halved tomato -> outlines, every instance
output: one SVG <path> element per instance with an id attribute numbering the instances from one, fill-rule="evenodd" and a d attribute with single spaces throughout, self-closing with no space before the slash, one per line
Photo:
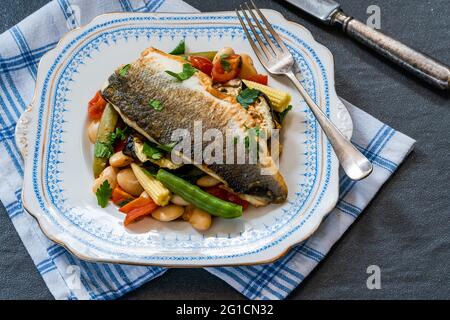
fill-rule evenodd
<path id="1" fill-rule="evenodd" d="M 213 67 L 213 63 L 208 59 L 204 57 L 200 56 L 189 56 L 188 60 L 195 68 L 210 76 L 211 76 L 212 71 Z"/>
<path id="2" fill-rule="evenodd" d="M 241 62 L 241 56 L 236 54 L 230 55 L 224 55 L 218 59 L 213 65 L 212 74 L 213 81 L 223 83 L 236 78 L 240 72 Z"/>
<path id="3" fill-rule="evenodd" d="M 103 98 L 101 95 L 100 91 L 98 91 L 95 96 L 88 104 L 88 115 L 90 120 L 100 120 L 100 119 L 107 104 L 107 103 Z"/>

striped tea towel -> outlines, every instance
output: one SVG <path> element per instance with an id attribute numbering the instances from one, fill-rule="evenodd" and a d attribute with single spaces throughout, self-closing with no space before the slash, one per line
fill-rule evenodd
<path id="1" fill-rule="evenodd" d="M 176 12 L 196 11 L 192 7 L 179 0 L 121 0 L 117 1 L 55 0 L 0 36 L 0 125 L 0 171 L 0 198 L 27 249 L 55 299 L 114 299 L 165 273 L 165 268 L 91 263 L 81 261 L 45 237 L 32 217 L 23 211 L 20 198 L 23 175 L 23 164 L 14 140 L 14 129 L 18 118 L 32 98 L 39 59 L 55 46 L 57 41 L 70 29 L 88 23 L 93 17 L 106 12 L 129 11 L 151 12 L 155 11 Z M 388 178 L 413 148 L 414 140 L 390 128 L 354 106 L 347 104 L 354 120 L 355 128 L 353 141 L 375 165 L 374 173 L 367 179 L 358 183 L 342 177 L 340 183 L 340 200 L 337 206 L 311 238 L 294 248 L 283 258 L 269 265 L 228 268 L 207 268 L 209 272 L 221 278 L 250 299 L 283 299 L 297 286 L 325 256 L 333 245 L 354 221 Z"/>

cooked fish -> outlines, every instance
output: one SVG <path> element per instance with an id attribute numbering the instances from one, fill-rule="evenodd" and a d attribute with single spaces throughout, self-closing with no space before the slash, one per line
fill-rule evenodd
<path id="1" fill-rule="evenodd" d="M 218 129 L 225 138 L 227 130 L 231 130 L 241 137 L 246 137 L 248 129 L 258 127 L 259 121 L 237 103 L 235 98 L 220 92 L 212 86 L 212 81 L 208 76 L 199 71 L 187 80 L 179 81 L 164 71 L 168 70 L 176 73 L 181 72 L 186 61 L 182 58 L 164 53 L 152 47 L 143 52 L 140 58 L 128 66 L 126 74 L 121 73 L 118 69 L 110 78 L 102 93 L 105 99 L 109 101 L 127 124 L 151 141 L 160 144 L 168 144 L 172 142 L 172 133 L 178 129 L 187 129 L 192 138 L 192 150 L 196 149 L 194 138 L 194 122 L 201 120 L 203 133 L 209 129 Z M 262 205 L 283 202 L 287 197 L 287 187 L 283 178 L 272 160 L 251 165 L 248 160 L 243 164 L 223 164 L 195 164 L 202 170 L 223 182 L 230 189 L 256 205 Z M 155 100 L 162 102 L 163 110 L 157 111 L 148 104 Z M 194 163 L 194 155 L 183 155 L 189 162 Z M 212 142 L 204 141 L 200 147 L 203 151 Z M 271 170 L 273 175 L 262 175 L 263 168 Z"/>
<path id="2" fill-rule="evenodd" d="M 268 98 L 265 94 L 261 93 L 261 96 L 257 98 L 256 102 L 248 107 L 247 111 L 253 118 L 258 124 L 259 129 L 266 130 L 266 132 L 270 135 L 271 130 L 280 127 L 274 119 L 273 108 Z M 243 89 L 243 82 L 239 79 L 235 79 L 224 83 L 220 83 L 214 84 L 214 88 L 221 92 L 234 97 L 235 98 L 240 94 Z"/>

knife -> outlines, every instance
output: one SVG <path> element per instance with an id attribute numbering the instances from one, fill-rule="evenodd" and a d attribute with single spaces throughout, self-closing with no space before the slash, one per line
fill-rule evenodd
<path id="1" fill-rule="evenodd" d="M 306 12 L 323 22 L 330 25 L 335 25 L 341 28 L 343 32 L 382 55 L 393 62 L 407 70 L 412 74 L 434 86 L 440 89 L 446 90 L 450 90 L 450 68 L 444 64 L 435 60 L 432 58 L 405 45 L 374 29 L 346 14 L 340 9 L 340 4 L 332 0 L 285 0 L 285 1 Z"/>

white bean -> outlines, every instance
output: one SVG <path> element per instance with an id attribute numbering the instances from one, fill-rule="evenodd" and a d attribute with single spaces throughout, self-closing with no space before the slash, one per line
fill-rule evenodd
<path id="1" fill-rule="evenodd" d="M 177 219 L 183 215 L 184 211 L 184 207 L 176 205 L 166 205 L 168 206 L 161 207 L 152 212 L 152 217 L 159 221 L 166 222 L 172 221 Z"/>
<path id="2" fill-rule="evenodd" d="M 99 121 L 93 121 L 89 124 L 88 129 L 88 136 L 91 143 L 96 143 L 98 130 L 99 126 Z"/>
<path id="3" fill-rule="evenodd" d="M 124 167 L 129 165 L 133 160 L 131 157 L 124 155 L 122 151 L 119 151 L 110 157 L 109 162 L 111 166 L 121 168 L 119 167 Z"/>
<path id="4" fill-rule="evenodd" d="M 117 181 L 120 187 L 126 192 L 134 196 L 139 196 L 144 190 L 140 184 L 132 170 L 129 168 L 120 171 L 117 175 Z"/>
<path id="5" fill-rule="evenodd" d="M 198 208 L 195 208 L 191 213 L 188 221 L 194 228 L 200 231 L 204 231 L 208 230 L 211 226 L 212 222 L 212 218 L 210 214 Z"/>
<path id="6" fill-rule="evenodd" d="M 212 187 L 217 185 L 221 182 L 211 176 L 207 175 L 202 177 L 197 180 L 197 185 L 201 187 Z"/>
<path id="7" fill-rule="evenodd" d="M 94 181 L 93 192 L 96 193 L 97 191 L 104 182 L 104 181 L 108 180 L 109 186 L 113 189 L 117 186 L 117 181 L 118 169 L 111 166 L 108 166 L 108 167 L 104 169 L 98 178 Z"/>
<path id="8" fill-rule="evenodd" d="M 181 197 L 175 194 L 174 193 L 171 199 L 171 202 L 174 204 L 181 206 L 188 206 L 190 203 L 186 201 Z"/>

